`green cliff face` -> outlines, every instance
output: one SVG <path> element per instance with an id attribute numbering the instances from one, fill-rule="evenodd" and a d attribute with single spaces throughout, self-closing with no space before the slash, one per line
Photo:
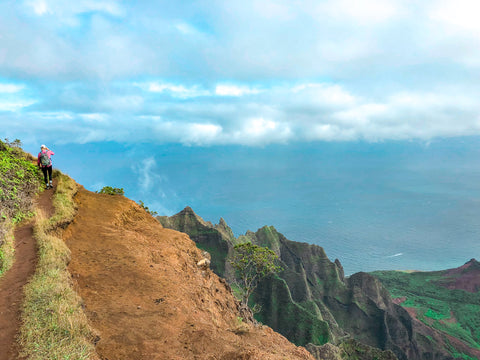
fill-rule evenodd
<path id="1" fill-rule="evenodd" d="M 226 227 L 223 220 L 215 227 L 210 223 L 206 222 L 194 213 L 190 207 L 187 207 L 179 213 L 171 217 L 162 216 L 156 217 L 164 227 L 174 229 L 188 234 L 192 240 L 196 242 L 197 246 L 201 249 L 207 251 L 211 256 L 211 262 L 210 267 L 218 276 L 225 277 L 225 268 L 229 251 L 234 237 L 230 228 Z"/>
<path id="2" fill-rule="evenodd" d="M 451 354 L 442 348 L 436 349 L 435 339 L 418 332 L 414 320 L 406 310 L 393 302 L 389 293 L 375 277 L 365 273 L 358 273 L 346 279 L 339 260 L 330 261 L 324 251 L 320 246 L 288 240 L 273 227 L 267 225 L 256 232 L 249 231 L 244 235 L 236 238 L 223 220 L 217 225 L 206 223 L 188 207 L 180 213 L 169 218 L 163 217 L 159 219 L 164 226 L 185 232 L 196 242 L 199 248 L 209 251 L 212 256 L 212 270 L 231 282 L 232 272 L 228 261 L 234 244 L 249 241 L 254 244 L 272 249 L 278 256 L 284 270 L 278 274 L 267 278 L 261 282 L 252 296 L 251 301 L 261 306 L 261 311 L 255 315 L 258 320 L 268 325 L 298 345 L 307 345 L 314 355 L 327 349 L 331 350 L 335 348 L 336 355 L 332 355 L 331 360 L 339 356 L 344 359 L 386 359 L 417 360 L 430 359 L 441 360 L 452 359 Z M 327 343 L 337 344 L 333 348 Z"/>
<path id="3" fill-rule="evenodd" d="M 473 258 L 461 267 L 443 271 L 425 272 L 378 271 L 371 274 L 377 277 L 390 292 L 392 297 L 415 318 L 416 332 L 420 342 L 426 338 L 435 342 L 437 348 L 447 349 L 453 358 L 470 360 L 480 358 L 480 263 Z"/>

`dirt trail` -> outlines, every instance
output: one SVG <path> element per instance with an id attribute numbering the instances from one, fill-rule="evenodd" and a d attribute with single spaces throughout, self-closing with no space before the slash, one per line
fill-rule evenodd
<path id="1" fill-rule="evenodd" d="M 21 306 L 24 297 L 23 292 L 23 287 L 34 272 L 36 263 L 36 243 L 33 237 L 33 232 L 34 220 L 30 220 L 29 222 L 17 227 L 14 233 L 15 239 L 15 261 L 11 268 L 0 280 L 0 360 L 9 360 L 16 359 L 18 355 L 18 349 L 15 338 L 20 326 L 20 320 Z M 54 189 L 42 192 L 36 202 L 36 208 L 43 210 L 47 216 L 53 215 L 53 209 L 52 200 L 53 194 L 56 189 L 56 181 L 54 181 Z"/>
<path id="2" fill-rule="evenodd" d="M 74 220 L 65 231 L 64 238 L 72 253 L 69 269 L 76 284 L 76 290 L 84 301 L 87 317 L 99 336 L 97 351 L 101 359 L 129 360 L 232 359 L 256 360 L 291 359 L 314 359 L 305 349 L 297 347 L 269 328 L 242 324 L 238 311 L 238 304 L 225 283 L 208 269 L 204 271 L 196 265 L 202 258 L 202 253 L 186 234 L 163 228 L 160 223 L 133 202 L 121 196 L 101 195 L 81 189 L 76 196 L 78 211 Z"/>

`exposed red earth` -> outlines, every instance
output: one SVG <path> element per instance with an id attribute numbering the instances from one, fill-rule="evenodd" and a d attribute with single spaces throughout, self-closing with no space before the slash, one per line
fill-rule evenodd
<path id="1" fill-rule="evenodd" d="M 15 239 L 15 260 L 10 270 L 6 272 L 0 281 L 0 360 L 10 360 L 18 358 L 18 348 L 16 344 L 16 338 L 20 325 L 20 319 L 21 305 L 24 299 L 23 288 L 35 270 L 37 256 L 36 251 L 36 242 L 33 236 L 34 219 L 33 219 L 17 227 L 14 233 Z M 56 188 L 56 181 L 54 181 L 54 186 L 53 190 L 47 190 L 41 193 L 36 202 L 36 208 L 42 210 L 48 217 L 53 214 L 52 196 Z"/>
<path id="2" fill-rule="evenodd" d="M 458 289 L 463 290 L 474 293 L 480 291 L 480 263 L 474 259 L 473 259 L 460 267 L 452 269 L 445 271 L 443 275 L 444 280 L 441 284 L 449 289 Z"/>
<path id="3" fill-rule="evenodd" d="M 203 269 L 196 265 L 204 256 L 186 234 L 163 228 L 160 223 L 134 202 L 121 196 L 101 195 L 80 189 L 75 199 L 78 209 L 77 215 L 64 233 L 64 238 L 73 255 L 69 266 L 77 291 L 84 301 L 86 314 L 92 326 L 98 334 L 97 351 L 101 359 L 107 360 L 214 359 L 290 359 L 314 359 L 304 348 L 294 345 L 268 327 L 254 325 L 240 317 L 239 306 L 226 283 L 209 269 Z"/>

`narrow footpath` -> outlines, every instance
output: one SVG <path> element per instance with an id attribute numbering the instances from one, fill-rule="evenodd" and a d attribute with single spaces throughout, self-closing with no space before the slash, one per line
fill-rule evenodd
<path id="1" fill-rule="evenodd" d="M 11 268 L 0 280 L 0 360 L 8 360 L 17 359 L 19 350 L 15 340 L 20 327 L 21 306 L 24 300 L 23 287 L 34 273 L 37 260 L 36 246 L 36 242 L 33 236 L 34 219 L 33 219 L 18 227 L 14 232 L 15 240 L 15 261 Z M 54 181 L 54 188 L 41 193 L 36 202 L 36 208 L 43 210 L 48 217 L 52 216 L 54 210 L 52 202 L 53 195 L 56 190 L 56 181 Z"/>

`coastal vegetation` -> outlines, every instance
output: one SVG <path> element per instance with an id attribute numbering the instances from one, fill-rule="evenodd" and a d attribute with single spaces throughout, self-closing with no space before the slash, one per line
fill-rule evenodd
<path id="1" fill-rule="evenodd" d="M 231 263 L 235 271 L 236 276 L 234 281 L 240 291 L 241 297 L 241 305 L 248 308 L 248 300 L 260 281 L 267 276 L 271 274 L 274 274 L 282 270 L 282 267 L 277 265 L 278 257 L 274 252 L 266 247 L 261 247 L 248 242 L 235 245 L 234 248 L 234 254 Z"/>
<path id="2" fill-rule="evenodd" d="M 157 216 L 159 214 L 156 211 L 150 210 L 148 206 L 146 206 L 142 200 L 139 200 L 138 203 L 147 213 L 153 216 Z"/>
<path id="3" fill-rule="evenodd" d="M 97 193 L 101 194 L 116 195 L 124 195 L 124 190 L 123 188 L 119 188 L 108 186 L 104 186 L 101 190 L 96 192 Z"/>
<path id="4" fill-rule="evenodd" d="M 13 261 L 14 255 L 14 239 L 13 234 L 14 226 L 26 218 L 32 216 L 32 208 L 33 200 L 40 187 L 41 179 L 34 162 L 35 158 L 21 149 L 21 144 L 20 140 L 15 140 L 11 142 L 6 138 L 4 142 L 0 140 L 0 251 L 0 276 L 9 269 Z"/>
<path id="5" fill-rule="evenodd" d="M 362 272 L 345 277 L 341 263 L 337 260 L 332 262 L 320 246 L 288 240 L 271 226 L 265 226 L 254 232 L 250 231 L 236 238 L 223 219 L 216 225 L 204 221 L 188 207 L 172 217 L 157 217 L 164 227 L 186 232 L 196 242 L 198 247 L 210 252 L 213 264 L 219 261 L 225 264 L 212 266 L 212 270 L 229 281 L 234 291 L 239 291 L 232 278 L 234 272 L 231 262 L 235 246 L 240 243 L 249 243 L 269 248 L 279 257 L 278 262 L 284 270 L 262 280 L 252 293 L 250 302 L 261 305 L 261 310 L 255 314 L 255 319 L 279 332 L 295 344 L 305 346 L 318 358 L 325 359 L 327 349 L 334 349 L 342 359 L 424 359 L 428 357 L 445 360 L 454 358 L 468 360 L 477 358 L 480 305 L 479 292 L 459 289 L 448 289 L 443 277 L 443 288 L 439 291 L 431 278 L 419 279 L 411 284 L 396 272 L 391 279 L 392 288 L 370 274 Z M 403 306 L 412 303 L 419 309 L 421 324 Z M 454 269 L 461 274 L 470 274 L 467 269 Z M 472 269 L 478 266 L 478 262 L 471 261 Z M 407 292 L 413 296 L 401 299 Z M 472 281 L 462 283 L 472 287 Z M 472 278 L 480 279 L 478 274 Z M 448 327 L 448 332 L 441 332 Z"/>
<path id="6" fill-rule="evenodd" d="M 472 259 L 464 269 L 460 269 L 454 273 L 447 271 L 425 272 L 381 271 L 371 273 L 379 279 L 388 290 L 393 298 L 397 299 L 401 306 L 412 310 L 418 320 L 448 336 L 459 339 L 473 349 L 480 349 L 480 291 L 465 291 L 460 284 L 455 288 L 455 281 L 474 271 L 478 271 L 479 263 Z M 474 359 L 463 353 L 451 344 L 447 346 L 454 358 L 469 359 Z"/>

